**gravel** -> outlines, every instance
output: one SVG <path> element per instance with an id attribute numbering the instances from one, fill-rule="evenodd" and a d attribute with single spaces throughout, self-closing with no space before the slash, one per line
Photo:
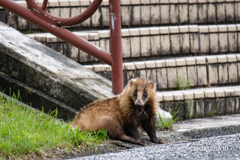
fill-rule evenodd
<path id="1" fill-rule="evenodd" d="M 78 158 L 70 160 L 80 160 L 85 159 L 89 160 L 93 159 L 102 160 L 100 159 L 108 160 L 112 160 L 112 159 L 116 160 L 131 159 L 135 160 L 135 159 L 139 160 L 160 159 L 167 159 L 171 160 L 178 159 L 205 159 L 203 160 L 212 159 L 229 159 L 227 160 L 236 159 L 240 159 L 240 134 L 233 134 L 231 135 L 219 136 L 207 138 L 203 138 L 193 142 L 181 143 L 157 145 L 145 147 L 137 148 L 126 150 L 116 153 L 110 153 L 85 157 Z"/>

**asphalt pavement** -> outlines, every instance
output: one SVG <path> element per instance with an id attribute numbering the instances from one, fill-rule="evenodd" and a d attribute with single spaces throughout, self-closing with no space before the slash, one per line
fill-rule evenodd
<path id="1" fill-rule="evenodd" d="M 108 153 L 89 156 L 76 158 L 70 160 L 82 160 L 80 159 L 89 160 L 102 160 L 100 159 L 109 160 L 155 160 L 162 159 L 160 160 L 191 159 L 198 160 L 205 159 L 203 160 L 222 159 L 232 160 L 240 159 L 240 114 L 234 114 L 236 115 L 219 116 L 204 118 L 188 120 L 176 122 L 173 126 L 173 132 L 167 132 L 157 131 L 157 136 L 162 138 L 168 144 L 162 144 L 158 145 L 151 143 L 147 140 L 148 136 L 143 136 L 142 139 L 145 139 L 145 142 L 148 142 L 146 147 L 141 147 L 127 143 L 121 141 L 122 145 L 130 146 L 130 149 L 118 150 L 114 153 Z"/>
<path id="2" fill-rule="evenodd" d="M 197 141 L 184 143 L 174 144 L 163 144 L 145 147 L 137 148 L 126 150 L 116 153 L 110 153 L 90 156 L 73 159 L 70 160 L 129 160 L 159 160 L 157 159 L 166 160 L 173 160 L 177 159 L 178 160 L 182 159 L 187 160 L 185 159 L 204 160 L 210 160 L 214 159 L 223 160 L 227 159 L 228 160 L 240 160 L 240 134 L 234 134 L 230 135 L 218 136 L 206 138 L 202 138 Z"/>

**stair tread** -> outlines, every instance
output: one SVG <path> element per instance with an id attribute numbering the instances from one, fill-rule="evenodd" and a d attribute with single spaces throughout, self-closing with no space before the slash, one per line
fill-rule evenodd
<path id="1" fill-rule="evenodd" d="M 237 86 L 223 86 L 215 87 L 201 88 L 197 88 L 184 90 L 166 91 L 157 91 L 157 97 L 159 102 L 164 101 L 184 100 L 188 99 L 192 99 L 211 98 L 220 98 L 229 97 L 240 96 L 240 85 L 235 85 Z M 200 93 L 200 97 L 199 95 Z"/>
<path id="2" fill-rule="evenodd" d="M 222 63 L 239 62 L 240 60 L 240 53 L 231 53 L 227 54 L 210 55 L 200 56 L 193 56 L 175 57 L 167 58 L 151 60 L 126 62 L 123 63 L 124 69 L 125 70 L 145 69 L 155 68 L 159 68 L 161 66 L 157 66 L 157 63 L 162 63 L 161 67 L 169 67 L 193 65 L 198 65 L 205 64 L 210 63 L 208 64 L 215 63 Z M 89 69 L 97 72 L 106 71 L 111 71 L 111 67 L 109 65 L 105 64 L 93 64 L 89 65 L 82 65 L 85 67 Z M 179 63 L 177 62 L 182 61 L 184 62 Z M 195 64 L 190 64 L 190 63 L 194 63 Z M 192 61 L 194 62 L 189 62 Z M 152 62 L 152 67 L 151 65 Z"/>
<path id="3" fill-rule="evenodd" d="M 122 28 L 122 34 L 126 33 L 124 32 L 129 32 L 138 30 L 139 32 L 140 33 L 134 35 L 142 35 L 140 32 L 142 29 L 143 31 L 148 29 L 151 30 L 158 30 L 161 32 L 151 33 L 149 31 L 149 34 L 143 33 L 146 35 L 163 34 L 167 34 L 160 31 L 162 30 L 166 30 L 166 29 L 168 30 L 163 32 L 174 33 L 183 33 L 194 32 L 207 33 L 224 32 L 240 31 L 240 23 L 236 23 L 238 24 L 221 24 L 211 25 L 213 24 L 207 25 L 176 25 L 162 26 L 146 27 Z M 84 34 L 95 33 L 106 32 L 110 32 L 110 30 L 108 29 L 101 29 L 99 30 L 90 30 L 74 31 L 71 33 L 78 34 Z M 30 36 L 34 36 L 32 35 L 39 36 L 43 35 L 48 36 L 52 36 L 52 34 L 50 33 L 44 33 L 38 32 L 40 33 L 29 33 L 25 35 Z M 134 36 L 130 34 L 129 34 L 129 36 Z"/>

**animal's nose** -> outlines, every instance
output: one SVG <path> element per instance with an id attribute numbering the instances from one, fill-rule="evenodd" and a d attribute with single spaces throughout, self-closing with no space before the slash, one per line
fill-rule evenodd
<path id="1" fill-rule="evenodd" d="M 142 106 L 142 104 L 139 100 L 136 104 L 138 106 Z"/>

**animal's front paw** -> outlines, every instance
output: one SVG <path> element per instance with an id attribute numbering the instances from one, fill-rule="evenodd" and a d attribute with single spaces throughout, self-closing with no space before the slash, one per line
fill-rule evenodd
<path id="1" fill-rule="evenodd" d="M 145 146 L 146 146 L 146 143 L 145 143 L 141 141 L 139 139 L 137 143 L 140 145 Z"/>
<path id="2" fill-rule="evenodd" d="M 161 140 L 157 140 L 159 141 L 156 143 L 161 144 L 166 144 L 166 142 Z"/>
<path id="3" fill-rule="evenodd" d="M 161 144 L 166 144 L 166 142 L 160 139 L 155 140 L 152 142 L 156 143 Z"/>

